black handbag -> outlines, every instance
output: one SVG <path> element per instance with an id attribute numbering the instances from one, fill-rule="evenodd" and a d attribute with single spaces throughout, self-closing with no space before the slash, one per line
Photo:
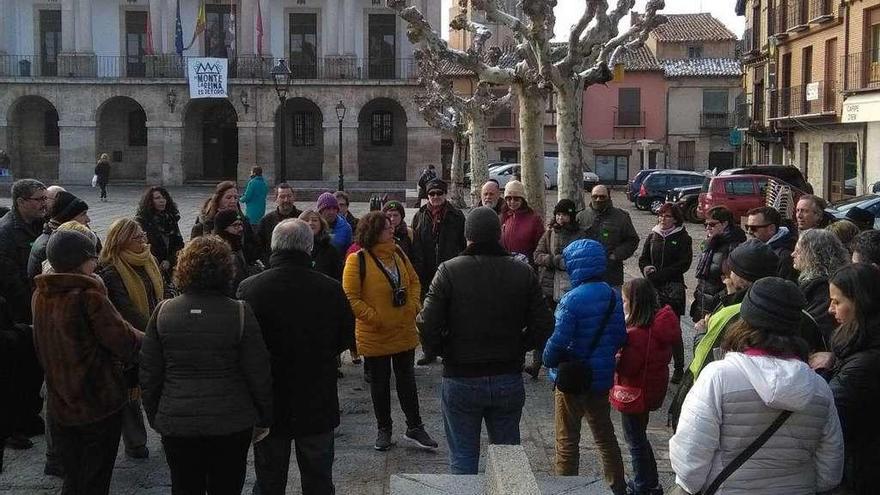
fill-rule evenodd
<path id="1" fill-rule="evenodd" d="M 555 385 L 557 389 L 566 394 L 583 394 L 590 390 L 592 383 L 592 371 L 586 363 L 577 358 L 574 354 L 574 340 L 567 345 L 568 358 L 559 363 Z M 612 288 L 608 307 L 603 317 L 602 321 L 587 350 L 590 356 L 603 334 L 616 304 L 616 295 Z"/>

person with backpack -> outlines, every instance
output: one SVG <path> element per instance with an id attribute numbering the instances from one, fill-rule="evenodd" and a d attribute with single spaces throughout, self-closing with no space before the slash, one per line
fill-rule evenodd
<path id="1" fill-rule="evenodd" d="M 379 451 L 387 451 L 393 446 L 391 408 L 391 374 L 393 369 L 398 398 L 406 418 L 405 438 L 422 448 L 435 449 L 439 446 L 426 432 L 419 411 L 419 403 L 414 371 L 415 348 L 420 344 L 414 320 L 419 310 L 421 288 L 419 278 L 412 264 L 394 242 L 394 232 L 391 222 L 385 213 L 377 211 L 367 214 L 359 220 L 355 241 L 361 246 L 361 250 L 347 258 L 343 272 L 343 287 L 356 318 L 356 345 L 358 353 L 364 357 L 365 372 L 369 375 L 370 392 L 378 431 L 374 448 Z"/>

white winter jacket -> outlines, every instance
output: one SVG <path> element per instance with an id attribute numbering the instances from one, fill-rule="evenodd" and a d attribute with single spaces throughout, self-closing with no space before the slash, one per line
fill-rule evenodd
<path id="1" fill-rule="evenodd" d="M 729 352 L 724 359 L 709 364 L 700 375 L 684 401 L 677 431 L 669 443 L 669 454 L 677 483 L 692 494 L 705 489 L 727 465 L 766 429 L 784 409 L 794 412 L 762 447 L 721 485 L 718 494 L 779 495 L 811 494 L 835 488 L 841 480 L 843 467 L 843 438 L 832 394 L 826 382 L 802 361 Z"/>

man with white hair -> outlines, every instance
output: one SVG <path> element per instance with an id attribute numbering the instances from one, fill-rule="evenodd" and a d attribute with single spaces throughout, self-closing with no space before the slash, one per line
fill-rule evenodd
<path id="1" fill-rule="evenodd" d="M 498 182 L 494 180 L 489 180 L 481 187 L 481 202 L 482 206 L 492 208 L 499 215 L 504 205 L 504 200 L 501 196 L 501 190 Z"/>
<path id="2" fill-rule="evenodd" d="M 52 211 L 55 200 L 59 192 L 66 191 L 62 186 L 56 185 L 51 185 L 46 188 L 47 200 L 47 213 L 51 213 Z"/>
<path id="3" fill-rule="evenodd" d="M 271 355 L 274 399 L 274 423 L 268 436 L 254 445 L 257 494 L 285 494 L 292 440 L 295 444 L 303 494 L 333 494 L 334 429 L 340 424 L 339 406 L 337 395 L 337 356 L 344 350 L 353 347 L 355 319 L 348 301 L 339 282 L 312 269 L 311 251 L 313 246 L 313 234 L 308 224 L 300 219 L 287 219 L 279 223 L 272 232 L 270 268 L 241 282 L 237 297 L 249 303 L 261 327 L 265 344 Z"/>

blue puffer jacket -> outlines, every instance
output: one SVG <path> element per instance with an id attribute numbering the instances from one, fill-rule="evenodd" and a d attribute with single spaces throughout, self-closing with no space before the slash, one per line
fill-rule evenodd
<path id="1" fill-rule="evenodd" d="M 543 356 L 543 364 L 550 369 L 550 377 L 555 383 L 559 362 L 568 360 L 571 355 L 586 364 L 593 372 L 591 391 L 603 393 L 612 387 L 615 368 L 615 356 L 626 340 L 626 331 L 621 296 L 603 281 L 606 264 L 605 250 L 601 244 L 593 240 L 584 239 L 573 242 L 564 249 L 563 255 L 573 288 L 561 299 L 556 311 L 556 324 L 554 332 L 547 342 Z M 615 305 L 604 332 L 592 353 L 589 348 L 609 305 L 609 297 L 615 297 Z"/>

